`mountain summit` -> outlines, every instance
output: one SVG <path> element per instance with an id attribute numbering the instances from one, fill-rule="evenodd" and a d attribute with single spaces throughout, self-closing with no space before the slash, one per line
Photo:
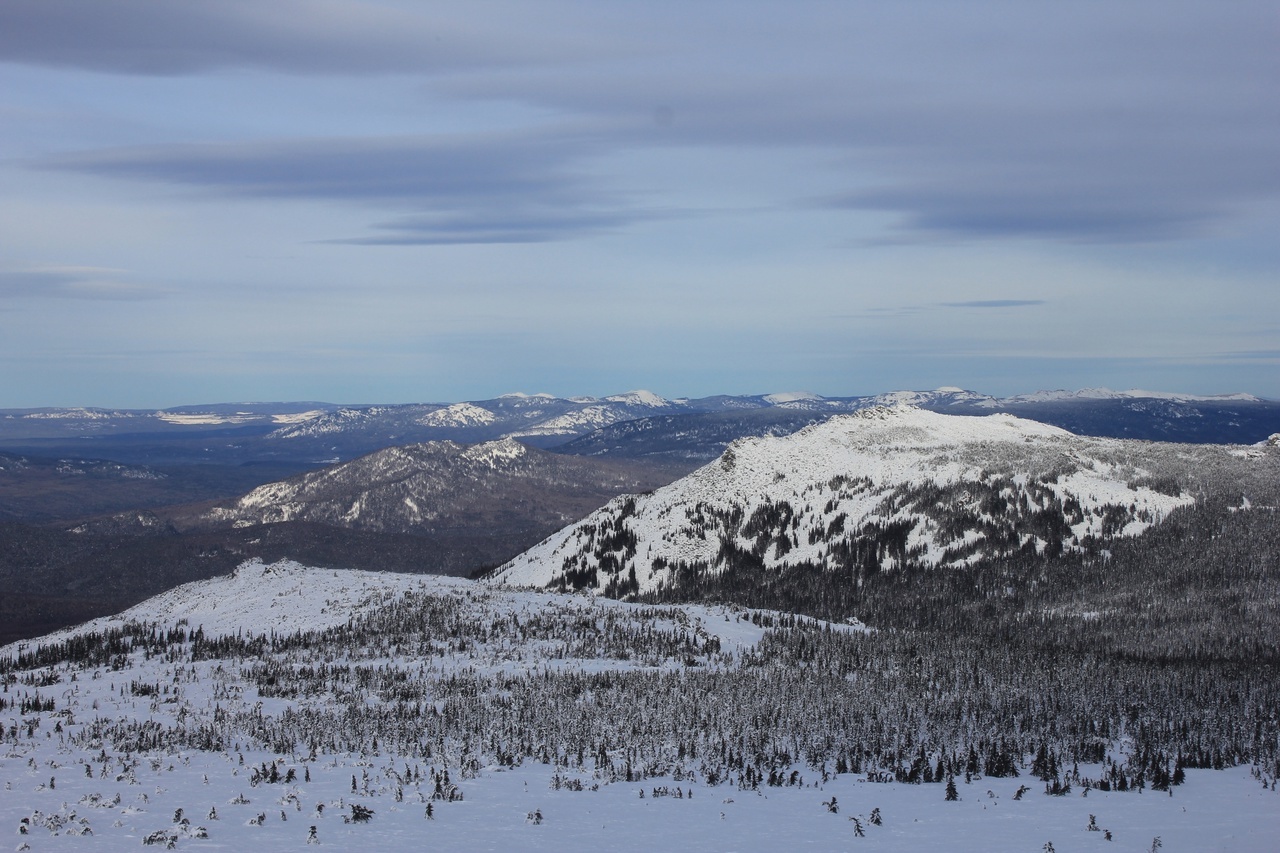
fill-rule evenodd
<path id="1" fill-rule="evenodd" d="M 939 414 L 907 406 L 891 406 L 837 416 L 788 436 L 744 439 L 733 443 L 718 460 L 647 496 L 623 496 L 498 569 L 492 579 L 497 584 L 590 589 L 614 596 L 655 592 L 698 577 L 805 567 L 859 580 L 870 574 L 906 566 L 957 567 L 997 557 L 1101 550 L 1114 538 L 1136 536 L 1177 508 L 1191 504 L 1203 481 L 1262 449 L 1175 445 L 1077 436 L 1059 428 L 1005 414 L 977 417 Z"/>

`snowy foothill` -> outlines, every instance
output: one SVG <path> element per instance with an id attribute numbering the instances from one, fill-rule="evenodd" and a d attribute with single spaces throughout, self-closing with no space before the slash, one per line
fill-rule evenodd
<path id="1" fill-rule="evenodd" d="M 0 647 L 0 660 L 133 623 L 162 629 L 185 628 L 202 631 L 207 638 L 291 633 L 300 630 L 317 632 L 345 624 L 361 614 L 410 594 L 447 598 L 458 612 L 475 619 L 520 617 L 551 612 L 563 616 L 601 618 L 607 613 L 623 614 L 647 611 L 660 615 L 657 621 L 673 632 L 684 631 L 705 638 L 715 637 L 724 652 L 737 652 L 754 645 L 764 631 L 749 621 L 753 611 L 745 608 L 690 604 L 656 608 L 586 595 L 559 595 L 539 591 L 497 589 L 466 579 L 445 576 L 314 568 L 288 560 L 268 564 L 253 558 L 228 575 L 181 585 L 113 616 L 98 618 L 69 629 Z"/>

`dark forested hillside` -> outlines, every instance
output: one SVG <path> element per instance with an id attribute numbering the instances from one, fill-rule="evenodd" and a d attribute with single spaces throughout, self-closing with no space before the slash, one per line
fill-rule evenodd
<path id="1" fill-rule="evenodd" d="M 980 562 L 960 570 L 913 566 L 861 575 L 861 581 L 808 563 L 767 570 L 746 551 L 727 554 L 722 573 L 684 572 L 674 584 L 637 598 L 657 602 L 710 600 L 805 613 L 838 620 L 853 617 L 875 626 L 966 634 L 999 642 L 1013 641 L 1053 649 L 1105 654 L 1148 660 L 1221 660 L 1280 664 L 1280 513 L 1272 507 L 1241 510 L 1216 501 L 1174 511 L 1163 523 L 1135 539 L 1115 542 L 1107 551 L 1050 555 L 1022 554 Z"/>

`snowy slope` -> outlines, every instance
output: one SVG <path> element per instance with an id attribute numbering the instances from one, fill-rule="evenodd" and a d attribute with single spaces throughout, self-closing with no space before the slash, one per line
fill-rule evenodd
<path id="1" fill-rule="evenodd" d="M 807 564 L 854 569 L 872 560 L 879 569 L 905 564 L 961 566 L 982 557 L 1031 550 L 1078 548 L 1116 536 L 1134 536 L 1194 498 L 1169 473 L 1189 468 L 1185 456 L 1226 459 L 1230 451 L 1079 437 L 1057 428 L 1007 415 L 965 418 L 901 406 L 881 407 L 834 418 L 786 437 L 747 439 L 732 444 L 721 459 L 648 496 L 621 498 L 499 568 L 492 581 L 504 585 L 592 587 L 599 591 L 635 577 L 632 591 L 647 592 L 672 583 L 677 566 L 716 570 L 726 565 L 725 548 L 755 555 L 766 567 Z"/>
<path id="2" fill-rule="evenodd" d="M 492 589 L 466 579 L 441 576 L 313 568 L 288 560 L 268 564 L 256 559 L 243 563 L 231 574 L 181 585 L 115 615 L 94 620 L 32 640 L 0 647 L 0 659 L 79 637 L 131 624 L 171 628 L 201 629 L 207 638 L 226 636 L 256 636 L 300 630 L 319 631 L 343 625 L 407 595 L 445 597 L 460 617 L 479 621 L 536 615 L 569 620 L 602 618 L 609 612 L 624 620 L 634 614 L 646 624 L 662 626 L 672 633 L 689 632 L 702 637 L 716 637 L 723 652 L 734 653 L 754 646 L 764 631 L 748 619 L 754 611 L 741 608 L 697 605 L 657 608 L 592 597 Z M 483 660 L 496 666 L 506 649 L 494 649 L 469 657 L 469 666 Z"/>

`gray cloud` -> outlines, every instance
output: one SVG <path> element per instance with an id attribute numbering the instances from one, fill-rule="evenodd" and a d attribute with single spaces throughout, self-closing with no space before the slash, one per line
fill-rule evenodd
<path id="1" fill-rule="evenodd" d="M 553 2 L 449 8 L 348 3 L 130 0 L 12 0 L 0 6 L 0 59 L 126 73 L 178 74 L 250 66 L 297 73 L 418 73 L 433 96 L 529 106 L 597 127 L 588 145 L 571 134 L 478 141 L 475 151 L 455 140 L 328 141 L 101 152 L 62 160 L 64 168 L 211 187 L 231 194 L 415 201 L 437 217 L 428 229 L 393 225 L 367 243 L 445 240 L 452 227 L 463 241 L 548 238 L 593 230 L 480 222 L 501 209 L 548 210 L 547 219 L 587 217 L 589 187 L 571 171 L 598 154 L 668 146 L 777 149 L 822 165 L 832 192 L 805 202 L 815 208 L 884 211 L 894 218 L 887 239 L 900 241 L 1020 238 L 1121 243 L 1193 238 L 1218 233 L 1280 194 L 1280 114 L 1273 106 L 1280 71 L 1272 3 L 1199 4 L 1190 2 L 1033 4 L 1015 2 L 864 4 L 810 3 L 787 8 L 747 3 L 589 5 Z M 615 204 L 603 204 L 601 216 L 627 218 Z M 502 199 L 486 208 L 467 197 Z"/>
<path id="2" fill-rule="evenodd" d="M 896 215 L 892 236 L 907 240 L 1022 238 L 1102 242 L 1146 242 L 1212 235 L 1280 194 L 1280 113 L 1274 109 L 1274 84 L 1280 77 L 1280 55 L 1274 48 L 1274 8 L 1268 4 L 1027 4 L 1000 2 L 918 4 L 817 4 L 788 8 L 788 16 L 752 21 L 760 6 L 732 16 L 722 7 L 678 16 L 679 26 L 651 14 L 614 39 L 627 61 L 586 74 L 572 65 L 550 65 L 533 70 L 485 69 L 439 82 L 438 88 L 465 97 L 513 97 L 589 115 L 631 118 L 636 144 L 748 145 L 828 152 L 828 175 L 840 190 L 809 202 L 819 207 L 882 211 Z M 662 60 L 638 62 L 627 51 L 649 45 Z"/>
<path id="3" fill-rule="evenodd" d="M 565 164 L 591 149 L 568 138 L 540 138 L 532 134 L 523 137 L 483 136 L 290 140 L 228 144 L 160 145 L 87 152 L 48 158 L 37 165 L 42 168 L 83 172 L 108 177 L 142 179 L 201 187 L 229 195 L 390 201 L 427 200 L 455 204 L 489 198 L 534 197 L 563 203 L 578 200 L 582 196 L 581 182 L 568 173 Z"/>
<path id="4" fill-rule="evenodd" d="M 325 241 L 331 243 L 362 245 L 422 245 L 548 242 L 613 231 L 653 215 L 637 212 L 601 211 L 568 212 L 552 210 L 524 212 L 496 211 L 489 215 L 482 213 L 448 216 L 419 216 L 407 217 L 374 225 L 381 233 L 369 236 Z"/>
<path id="5" fill-rule="evenodd" d="M 1035 306 L 1047 304 L 1045 300 L 998 299 L 993 300 L 978 300 L 958 302 L 947 302 L 941 303 L 944 307 L 963 308 L 972 308 L 985 309 Z"/>
<path id="6" fill-rule="evenodd" d="M 255 67 L 295 73 L 359 73 L 431 71 L 524 58 L 549 47 L 462 22 L 457 14 L 431 14 L 430 7 L 400 7 L 343 0 L 185 0 L 176 3 L 163 0 L 8 0 L 0 6 L 0 60 L 125 74 L 178 75 L 227 68 Z"/>
<path id="7" fill-rule="evenodd" d="M 129 301 L 157 298 L 163 295 L 158 289 L 128 281 L 121 270 L 81 267 L 57 267 L 36 270 L 0 271 L 0 299 L 17 298 L 39 298 Z"/>
<path id="8" fill-rule="evenodd" d="M 539 242 L 582 236 L 618 228 L 656 214 L 630 209 L 625 200 L 604 191 L 574 170 L 574 164 L 602 148 L 599 136 L 575 131 L 524 134 L 280 141 L 241 144 L 149 146 L 66 155 L 41 161 L 39 168 L 82 172 L 107 177 L 149 180 L 196 187 L 227 196 L 324 199 L 373 203 L 416 212 L 374 225 L 377 234 L 324 242 L 372 245 Z"/>

